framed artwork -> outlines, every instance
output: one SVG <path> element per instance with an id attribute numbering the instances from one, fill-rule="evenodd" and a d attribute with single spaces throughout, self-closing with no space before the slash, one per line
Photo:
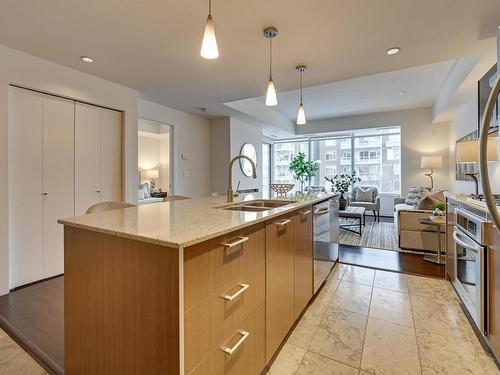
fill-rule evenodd
<path id="1" fill-rule="evenodd" d="M 478 81 L 478 136 L 479 134 L 479 130 L 484 114 L 488 98 L 497 78 L 497 63 Z M 497 103 L 494 109 L 493 114 L 488 133 L 494 136 L 498 134 L 498 130 L 500 122 L 499 97 L 497 97 L 496 102 Z"/>
<path id="2" fill-rule="evenodd" d="M 477 163 L 468 163 L 464 164 L 460 163 L 456 163 L 456 180 L 471 181 L 473 179 L 465 174 L 469 173 L 473 173 L 477 171 L 478 167 Z M 461 138 L 456 141 L 456 144 L 466 141 L 474 140 L 478 138 L 478 131 L 474 131 Z M 454 158 L 457 160 L 457 157 Z"/>

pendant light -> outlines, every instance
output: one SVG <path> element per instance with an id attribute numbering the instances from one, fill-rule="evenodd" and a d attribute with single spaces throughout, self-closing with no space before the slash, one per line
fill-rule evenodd
<path id="1" fill-rule="evenodd" d="M 302 80 L 303 72 L 308 68 L 304 65 L 300 65 L 296 67 L 296 71 L 298 71 L 300 75 L 300 101 L 297 118 L 296 123 L 298 125 L 304 125 L 306 124 L 306 120 L 303 102 L 303 78 Z"/>
<path id="2" fill-rule="evenodd" d="M 269 77 L 265 103 L 267 106 L 276 106 L 278 103 L 275 89 L 274 84 L 272 77 L 272 39 L 277 36 L 278 30 L 274 27 L 269 27 L 263 30 L 265 38 L 269 38 L 270 44 L 269 73 Z"/>
<path id="3" fill-rule="evenodd" d="M 216 38 L 215 32 L 214 23 L 211 12 L 211 0 L 209 0 L 209 10 L 206 23 L 200 54 L 203 58 L 208 59 L 217 59 L 219 55 Z"/>

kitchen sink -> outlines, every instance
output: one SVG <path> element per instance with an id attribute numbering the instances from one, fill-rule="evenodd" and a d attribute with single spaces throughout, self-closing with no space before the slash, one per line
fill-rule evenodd
<path id="1" fill-rule="evenodd" d="M 223 206 L 217 208 L 227 210 L 238 211 L 257 212 L 266 211 L 275 208 L 281 207 L 296 202 L 291 200 L 274 200 L 258 199 L 260 200 L 255 200 L 244 202 L 240 202 L 230 205 Z"/>

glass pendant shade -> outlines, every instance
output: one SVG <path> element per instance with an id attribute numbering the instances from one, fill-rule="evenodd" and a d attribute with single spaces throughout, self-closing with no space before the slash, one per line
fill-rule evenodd
<path id="1" fill-rule="evenodd" d="M 207 18 L 202 45 L 200 53 L 201 56 L 206 59 L 216 59 L 219 55 L 216 38 L 214 24 L 211 14 L 209 14 Z"/>
<path id="2" fill-rule="evenodd" d="M 299 125 L 305 125 L 306 123 L 306 119 L 305 114 L 304 107 L 302 103 L 300 103 L 298 112 L 296 124 Z"/>
<path id="3" fill-rule="evenodd" d="M 278 102 L 276 93 L 273 81 L 271 77 L 269 79 L 265 103 L 266 106 L 274 106 L 278 105 Z"/>

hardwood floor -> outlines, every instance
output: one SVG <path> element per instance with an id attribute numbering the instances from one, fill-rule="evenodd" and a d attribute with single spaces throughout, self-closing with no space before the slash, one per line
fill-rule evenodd
<path id="1" fill-rule="evenodd" d="M 344 245 L 339 245 L 339 262 L 342 263 L 383 270 L 413 274 L 439 278 L 445 278 L 445 269 L 444 265 L 439 265 L 432 263 L 423 260 L 423 255 L 387 250 Z"/>
<path id="2" fill-rule="evenodd" d="M 64 276 L 52 279 L 16 290 L 7 295 L 0 297 L 0 326 L 11 336 L 48 371 L 55 374 L 64 374 Z"/>

